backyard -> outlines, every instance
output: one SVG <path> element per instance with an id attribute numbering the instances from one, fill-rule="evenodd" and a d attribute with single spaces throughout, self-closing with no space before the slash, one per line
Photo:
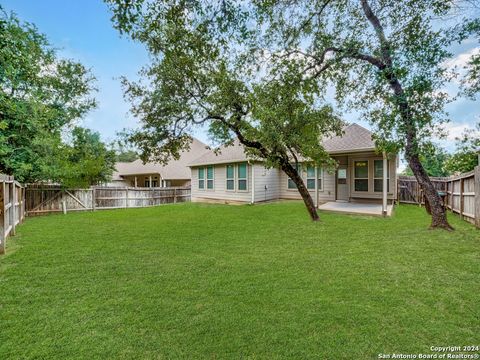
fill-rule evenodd
<path id="1" fill-rule="evenodd" d="M 449 219 L 457 231 L 428 230 L 429 218 L 423 209 L 405 205 L 397 207 L 392 218 L 341 215 L 322 212 L 319 224 L 310 221 L 302 203 L 285 202 L 255 206 L 204 205 L 187 203 L 149 208 L 76 213 L 30 218 L 18 229 L 18 234 L 9 240 L 7 255 L 0 257 L 0 358 L 80 358 L 87 359 L 120 358 L 237 358 L 270 359 L 280 358 L 359 359 L 377 358 L 380 353 L 428 353 L 431 346 L 478 345 L 480 337 L 480 231 L 453 216 Z"/>

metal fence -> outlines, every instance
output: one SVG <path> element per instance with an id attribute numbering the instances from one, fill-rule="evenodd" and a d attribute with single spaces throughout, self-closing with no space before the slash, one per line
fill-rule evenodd
<path id="1" fill-rule="evenodd" d="M 15 235 L 17 225 L 23 221 L 25 216 L 25 189 L 10 176 L 0 174 L 0 254 L 5 254 L 7 237 Z"/>
<path id="2" fill-rule="evenodd" d="M 480 166 L 477 166 L 473 171 L 456 176 L 441 178 L 430 178 L 433 184 L 443 199 L 445 207 L 453 212 L 458 214 L 461 218 L 474 224 L 480 229 Z M 399 176 L 398 183 L 398 198 L 400 202 L 417 204 L 421 205 L 424 204 L 424 195 L 417 182 L 415 177 L 403 176 Z"/>
<path id="3" fill-rule="evenodd" d="M 178 187 L 164 188 L 105 187 L 93 187 L 86 189 L 67 189 L 54 185 L 30 184 L 26 186 L 26 211 L 29 216 L 74 211 L 84 211 L 88 210 L 92 211 L 104 209 L 133 208 L 155 206 L 165 204 L 190 201 L 191 192 L 189 188 Z"/>

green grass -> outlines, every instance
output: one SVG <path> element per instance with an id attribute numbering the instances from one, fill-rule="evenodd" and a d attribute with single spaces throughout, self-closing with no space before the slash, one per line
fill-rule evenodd
<path id="1" fill-rule="evenodd" d="M 480 231 L 452 216 L 455 233 L 428 230 L 429 219 L 421 208 L 400 205 L 391 219 L 322 213 L 320 223 L 311 223 L 301 203 L 291 202 L 254 206 L 235 206 L 182 204 L 152 208 L 90 212 L 30 218 L 18 230 L 18 235 L 9 242 L 6 255 L 0 258 L 0 359 L 30 358 L 45 359 L 105 359 L 120 358 L 143 359 L 242 359 L 375 359 L 379 353 L 426 353 L 432 345 L 479 345 L 480 335 Z"/>

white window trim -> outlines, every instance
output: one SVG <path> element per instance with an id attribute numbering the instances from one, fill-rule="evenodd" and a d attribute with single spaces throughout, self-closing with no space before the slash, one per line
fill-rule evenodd
<path id="1" fill-rule="evenodd" d="M 354 159 L 353 162 L 353 192 L 362 194 L 369 193 L 370 191 L 370 159 Z M 365 178 L 357 178 L 355 174 L 355 163 L 358 162 L 367 162 L 367 177 Z M 365 191 L 356 190 L 355 187 L 355 182 L 357 179 L 360 180 L 367 180 L 367 190 Z"/>
<path id="2" fill-rule="evenodd" d="M 318 190 L 319 191 L 324 191 L 324 169 L 321 167 L 317 167 L 317 172 L 316 187 L 318 187 Z M 318 180 L 321 180 L 321 187 L 319 187 L 318 186 Z"/>
<path id="3" fill-rule="evenodd" d="M 226 175 L 225 184 L 225 191 L 232 192 L 236 192 L 237 185 L 236 182 L 236 165 L 234 164 L 226 164 L 225 169 L 225 177 Z M 233 167 L 233 178 L 229 178 L 227 177 L 228 175 L 227 169 L 230 165 L 231 166 Z M 234 189 L 228 189 L 227 183 L 228 185 L 228 180 L 233 180 L 234 185 L 233 188 Z"/>
<path id="4" fill-rule="evenodd" d="M 205 190 L 208 191 L 215 191 L 215 165 L 209 165 L 205 167 Z M 212 179 L 209 179 L 208 176 L 208 169 L 210 166 L 213 170 L 213 175 Z M 208 181 L 211 180 L 213 184 L 212 188 L 208 188 Z"/>
<path id="5" fill-rule="evenodd" d="M 248 182 L 249 176 L 249 166 L 247 162 L 243 162 L 241 163 L 237 163 L 235 167 L 235 186 L 236 192 L 244 193 L 249 192 L 249 180 Z M 238 168 L 240 164 L 245 164 L 246 170 L 246 177 L 244 178 L 239 178 L 238 175 Z M 240 190 L 238 185 L 238 181 L 241 180 L 246 180 L 246 189 L 244 190 Z"/>
<path id="6" fill-rule="evenodd" d="M 383 193 L 383 187 L 381 191 L 376 191 L 375 188 L 375 180 L 383 180 L 383 158 L 376 158 L 378 159 L 373 159 L 373 192 L 376 193 Z M 382 163 L 382 177 L 375 177 L 375 161 L 381 161 Z M 392 193 L 388 190 L 390 187 L 390 160 L 387 160 L 387 193 Z M 382 183 L 382 188 L 383 186 L 383 181 Z"/>

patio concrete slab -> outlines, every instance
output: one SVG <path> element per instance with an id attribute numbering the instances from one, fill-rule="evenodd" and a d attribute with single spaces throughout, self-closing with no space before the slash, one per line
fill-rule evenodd
<path id="1" fill-rule="evenodd" d="M 328 202 L 321 205 L 319 205 L 318 209 L 328 211 L 345 213 L 354 214 L 371 215 L 378 216 L 382 216 L 382 205 L 380 204 L 365 203 L 343 202 Z M 393 205 L 387 205 L 387 216 L 391 216 L 393 209 Z"/>

